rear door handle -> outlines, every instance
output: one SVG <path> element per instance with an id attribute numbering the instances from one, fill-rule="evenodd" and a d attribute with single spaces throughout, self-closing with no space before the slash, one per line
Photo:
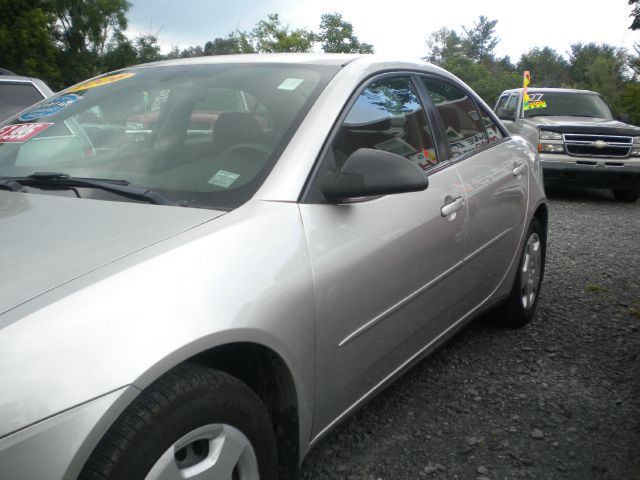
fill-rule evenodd
<path id="1" fill-rule="evenodd" d="M 515 164 L 515 165 L 512 171 L 514 176 L 518 176 L 522 174 L 526 167 L 526 165 L 524 164 Z"/>
<path id="2" fill-rule="evenodd" d="M 441 213 L 442 217 L 446 217 L 451 215 L 457 212 L 463 207 L 464 203 L 464 198 L 460 196 L 455 198 L 448 196 L 445 200 L 445 204 L 441 208 Z"/>

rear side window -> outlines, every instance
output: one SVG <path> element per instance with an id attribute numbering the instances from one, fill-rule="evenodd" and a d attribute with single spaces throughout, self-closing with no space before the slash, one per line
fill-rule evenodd
<path id="1" fill-rule="evenodd" d="M 21 83 L 0 83 L 0 122 L 21 111 L 27 107 L 43 99 L 43 95 L 31 84 Z"/>
<path id="2" fill-rule="evenodd" d="M 482 120 L 473 100 L 463 91 L 450 83 L 431 78 L 422 78 L 424 83 L 440 117 L 445 129 L 445 133 L 451 149 L 453 158 L 464 155 L 487 144 L 488 140 Z"/>
<path id="3" fill-rule="evenodd" d="M 360 148 L 369 148 L 382 150 L 404 156 L 425 170 L 438 163 L 433 136 L 424 111 L 417 94 L 409 79 L 405 77 L 396 77 L 373 82 L 359 96 L 343 123 L 332 146 L 331 152 L 337 169 L 341 168 L 347 157 Z"/>

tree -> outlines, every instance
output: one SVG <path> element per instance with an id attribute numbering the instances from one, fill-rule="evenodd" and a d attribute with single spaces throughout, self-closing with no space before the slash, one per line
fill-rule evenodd
<path id="1" fill-rule="evenodd" d="M 42 78 L 54 88 L 61 87 L 61 73 L 56 62 L 57 50 L 54 44 L 55 40 L 52 25 L 52 19 L 42 7 L 46 6 L 39 0 L 28 1 L 24 0 L 0 0 L 0 46 L 0 66 L 22 75 Z"/>
<path id="2" fill-rule="evenodd" d="M 118 35 L 125 31 L 127 26 L 126 14 L 131 6 L 127 0 L 46 0 L 47 9 L 53 16 L 56 40 L 60 53 L 59 63 L 66 66 L 63 70 L 63 81 L 68 85 L 99 73 L 102 69 L 101 61 L 109 44 L 123 37 Z"/>
<path id="3" fill-rule="evenodd" d="M 616 105 L 618 100 L 618 96 L 627 79 L 627 64 L 628 56 L 624 50 L 605 44 L 591 43 L 587 44 L 580 43 L 571 45 L 570 58 L 569 57 L 571 78 L 574 87 L 597 91 L 604 95 L 611 104 Z"/>
<path id="4" fill-rule="evenodd" d="M 268 14 L 267 20 L 260 20 L 251 32 L 251 37 L 256 51 L 268 53 L 279 52 L 310 52 L 316 37 L 314 33 L 305 29 L 301 29 L 291 30 L 289 25 L 284 25 L 280 22 L 278 13 Z"/>
<path id="5" fill-rule="evenodd" d="M 338 13 L 326 13 L 321 16 L 320 33 L 316 35 L 316 39 L 321 42 L 322 50 L 326 53 L 361 53 L 363 54 L 374 53 L 373 45 L 366 43 L 361 43 L 357 37 L 353 34 L 353 25 L 343 19 L 342 15 Z"/>
<path id="6" fill-rule="evenodd" d="M 561 87 L 570 81 L 569 63 L 559 54 L 555 50 L 548 47 L 539 48 L 531 48 L 528 52 L 522 54 L 517 69 L 521 72 L 529 70 L 532 76 L 532 85 L 539 87 Z"/>
<path id="7" fill-rule="evenodd" d="M 640 29 L 640 0 L 629 0 L 628 3 L 631 6 L 633 6 L 633 12 L 629 15 L 633 18 L 632 23 L 629 28 L 632 30 L 636 30 Z"/>
<path id="8" fill-rule="evenodd" d="M 500 40 L 495 34 L 495 28 L 497 24 L 497 20 L 490 20 L 486 17 L 481 15 L 478 22 L 474 23 L 474 26 L 470 28 L 462 27 L 464 35 L 462 44 L 466 55 L 477 62 L 481 62 L 493 59 L 495 55 L 494 51 L 496 46 Z"/>
<path id="9" fill-rule="evenodd" d="M 462 38 L 453 30 L 444 27 L 430 35 L 427 40 L 427 54 L 424 59 L 435 64 L 440 65 L 451 60 L 465 55 L 464 51 Z"/>
<path id="10" fill-rule="evenodd" d="M 255 53 L 255 49 L 251 43 L 250 35 L 248 33 L 237 30 L 231 33 L 225 38 L 218 37 L 211 41 L 206 42 L 204 48 L 204 55 L 223 55 L 232 54 Z"/>

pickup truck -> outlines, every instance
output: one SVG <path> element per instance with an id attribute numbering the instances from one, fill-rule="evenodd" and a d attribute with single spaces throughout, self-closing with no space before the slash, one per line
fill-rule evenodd
<path id="1" fill-rule="evenodd" d="M 572 185 L 593 188 L 610 189 L 615 199 L 622 202 L 634 202 L 640 198 L 640 128 L 615 119 L 612 110 L 601 95 L 593 91 L 555 88 L 529 88 L 528 93 L 529 98 L 525 105 L 522 88 L 504 91 L 499 98 L 494 110 L 510 133 L 520 135 L 530 142 L 539 151 L 545 185 Z"/>

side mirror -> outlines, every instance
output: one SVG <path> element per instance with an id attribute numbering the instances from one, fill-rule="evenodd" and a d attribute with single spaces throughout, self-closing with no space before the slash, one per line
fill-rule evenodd
<path id="1" fill-rule="evenodd" d="M 515 115 L 515 110 L 509 110 L 502 108 L 501 108 L 496 111 L 497 116 L 502 120 L 507 120 L 514 121 L 516 120 Z"/>
<path id="2" fill-rule="evenodd" d="M 420 167 L 402 156 L 384 151 L 366 148 L 362 148 L 357 150 L 348 157 L 340 171 L 336 174 L 327 175 L 321 184 L 321 190 L 324 196 L 328 201 L 338 203 L 352 199 L 425 190 L 428 186 L 428 178 Z"/>

